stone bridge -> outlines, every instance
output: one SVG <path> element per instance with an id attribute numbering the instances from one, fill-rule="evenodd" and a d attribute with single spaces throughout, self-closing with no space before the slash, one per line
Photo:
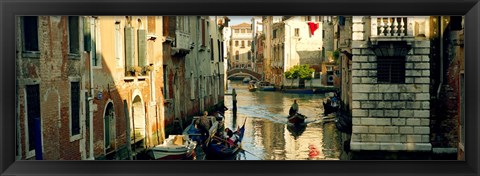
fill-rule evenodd
<path id="1" fill-rule="evenodd" d="M 251 76 L 252 78 L 257 80 L 257 81 L 261 80 L 262 76 L 261 74 L 254 71 L 250 69 L 236 68 L 227 71 L 227 78 L 229 78 L 237 76 Z"/>

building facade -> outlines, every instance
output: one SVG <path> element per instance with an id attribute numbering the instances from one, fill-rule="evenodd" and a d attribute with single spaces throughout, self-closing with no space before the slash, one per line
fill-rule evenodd
<path id="1" fill-rule="evenodd" d="M 86 101 L 88 90 L 87 83 L 86 62 L 88 55 L 84 47 L 84 17 L 55 16 L 25 17 L 17 17 L 16 44 L 17 52 L 16 59 L 18 88 L 17 121 L 17 158 L 21 159 L 78 160 L 87 158 L 87 136 L 85 119 L 87 118 Z"/>
<path id="2" fill-rule="evenodd" d="M 353 16 L 352 69 L 352 136 L 350 146 L 351 150 L 356 152 L 381 151 L 394 152 L 403 151 L 426 152 L 432 149 L 429 136 L 430 132 L 430 49 L 429 17 L 379 17 Z"/>
<path id="3" fill-rule="evenodd" d="M 205 109 L 211 112 L 214 107 L 223 105 L 224 76 L 225 78 L 223 31 L 224 26 L 223 17 L 191 16 L 41 16 L 37 17 L 18 17 L 17 30 L 17 54 L 16 58 L 18 89 L 17 100 L 18 104 L 17 131 L 17 159 L 73 160 L 135 159 L 139 153 L 163 142 L 166 135 L 173 134 L 176 127 L 182 130 L 191 120 L 192 116 L 201 114 Z"/>
<path id="4" fill-rule="evenodd" d="M 99 17 L 90 17 L 92 48 L 95 52 L 91 54 L 92 58 L 92 92 L 95 97 L 91 106 L 93 117 L 93 135 L 94 157 L 100 159 L 126 159 L 125 153 L 131 151 L 131 155 L 159 144 L 164 138 L 164 131 L 163 116 L 161 103 L 163 99 L 160 87 L 162 80 L 163 50 L 160 42 L 159 42 L 163 26 L 162 17 L 144 16 L 115 16 L 103 16 Z"/>
<path id="5" fill-rule="evenodd" d="M 230 65 L 234 68 L 242 68 L 253 69 L 253 61 L 252 63 L 253 54 L 251 50 L 252 38 L 252 31 L 251 24 L 246 23 L 242 23 L 231 27 L 232 35 L 230 45 L 231 49 L 230 58 Z"/>

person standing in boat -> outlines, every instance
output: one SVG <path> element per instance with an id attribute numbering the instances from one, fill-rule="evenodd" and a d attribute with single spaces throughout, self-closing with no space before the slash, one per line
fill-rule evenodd
<path id="1" fill-rule="evenodd" d="M 299 108 L 296 100 L 294 100 L 294 102 L 291 106 L 291 107 L 289 111 L 289 115 L 293 115 L 297 113 L 298 113 Z"/>
<path id="2" fill-rule="evenodd" d="M 210 123 L 210 122 L 207 116 L 208 116 L 208 112 L 206 111 L 205 110 L 203 116 L 200 117 L 198 126 L 201 131 L 201 133 L 204 139 L 206 140 L 210 134 L 209 135 L 209 130 L 211 126 Z"/>

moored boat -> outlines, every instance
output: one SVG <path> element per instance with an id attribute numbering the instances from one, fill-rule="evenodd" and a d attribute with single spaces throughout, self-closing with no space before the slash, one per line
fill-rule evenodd
<path id="1" fill-rule="evenodd" d="M 183 135 L 169 135 L 169 137 L 161 144 L 147 150 L 147 154 L 151 159 L 158 160 L 193 160 L 195 157 L 195 152 L 196 142 L 191 140 L 187 136 Z"/>
<path id="2" fill-rule="evenodd" d="M 285 93 L 289 93 L 304 94 L 313 94 L 315 90 L 316 89 L 283 89 L 283 92 Z"/>
<path id="3" fill-rule="evenodd" d="M 256 85 L 258 89 L 258 90 L 265 91 L 274 91 L 275 89 L 275 87 L 271 84 L 268 82 L 264 81 L 260 81 L 256 83 Z"/>
<path id="4" fill-rule="evenodd" d="M 199 120 L 201 116 L 194 116 L 192 121 L 190 125 L 186 127 L 184 131 L 183 130 L 183 135 L 187 136 L 197 143 L 198 144 L 208 144 L 217 131 L 218 127 L 218 121 L 217 121 L 215 116 L 207 116 L 207 117 L 210 122 L 211 127 L 210 128 L 208 131 L 209 131 L 209 135 L 205 137 L 203 136 L 202 135 L 199 129 L 195 127 L 195 122 Z"/>
<path id="5" fill-rule="evenodd" d="M 252 80 L 248 77 L 246 77 L 243 79 L 243 83 L 249 83 L 250 80 Z"/>
<path id="6" fill-rule="evenodd" d="M 257 88 L 255 84 L 250 83 L 248 87 L 249 91 L 253 92 L 257 90 Z"/>

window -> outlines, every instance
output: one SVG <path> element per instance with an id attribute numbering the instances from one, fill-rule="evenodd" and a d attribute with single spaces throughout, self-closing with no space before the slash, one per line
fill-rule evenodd
<path id="1" fill-rule="evenodd" d="M 234 33 L 240 33 L 240 30 L 238 29 L 233 30 L 236 32 Z"/>
<path id="2" fill-rule="evenodd" d="M 27 119 L 28 125 L 27 129 L 28 131 L 28 151 L 36 150 L 35 149 L 36 145 L 35 144 L 36 141 L 35 138 L 37 134 L 35 132 L 35 120 L 36 118 L 41 119 L 40 106 L 40 105 L 39 84 L 36 85 L 27 85 L 26 88 L 27 104 L 26 102 L 27 108 Z"/>
<path id="3" fill-rule="evenodd" d="M 210 47 L 211 61 L 214 61 L 214 49 L 213 38 L 210 38 Z"/>
<path id="4" fill-rule="evenodd" d="M 299 28 L 295 28 L 295 37 L 299 37 Z"/>
<path id="5" fill-rule="evenodd" d="M 238 47 L 239 43 L 238 41 L 235 41 L 235 46 Z"/>
<path id="6" fill-rule="evenodd" d="M 224 62 L 224 42 L 220 42 L 221 44 L 220 43 L 221 48 L 219 49 L 221 54 L 220 56 L 221 60 L 220 58 L 221 62 Z"/>
<path id="7" fill-rule="evenodd" d="M 121 22 L 117 22 L 119 21 L 115 22 L 115 51 L 116 63 L 117 67 L 122 67 L 123 63 L 122 60 L 122 52 L 123 54 L 122 43 L 123 43 L 122 40 L 121 33 L 120 28 L 121 30 L 120 23 Z"/>
<path id="8" fill-rule="evenodd" d="M 80 134 L 80 86 L 79 82 L 71 82 L 71 136 L 74 136 Z"/>
<path id="9" fill-rule="evenodd" d="M 167 85 L 168 87 L 167 73 L 168 73 L 167 69 L 167 65 L 163 65 L 163 84 L 164 82 L 163 89 L 163 93 L 164 99 L 168 99 L 168 89 Z"/>
<path id="10" fill-rule="evenodd" d="M 242 40 L 241 43 L 241 47 L 244 48 L 245 46 L 245 41 Z"/>
<path id="11" fill-rule="evenodd" d="M 218 57 L 218 61 L 221 62 L 223 57 L 222 48 L 223 50 L 223 43 L 219 42 L 221 41 L 217 39 L 217 45 Z"/>
<path id="12" fill-rule="evenodd" d="M 245 29 L 241 29 L 241 33 L 246 33 L 246 30 Z"/>
<path id="13" fill-rule="evenodd" d="M 251 41 L 247 41 L 249 42 L 247 43 L 250 48 L 251 45 Z"/>
<path id="14" fill-rule="evenodd" d="M 86 108 L 85 113 L 86 114 L 85 117 L 86 117 L 85 121 L 85 125 L 87 129 L 89 128 L 90 124 L 90 104 L 88 98 L 89 100 L 89 94 L 87 90 L 84 95 L 84 100 Z"/>
<path id="15" fill-rule="evenodd" d="M 464 73 L 461 73 L 460 76 L 461 77 L 460 80 L 460 109 L 461 123 L 460 121 L 461 130 L 460 128 L 461 132 L 460 136 L 461 140 L 460 143 L 464 145 L 465 145 L 465 88 L 464 77 Z"/>
<path id="16" fill-rule="evenodd" d="M 325 30 L 322 30 L 322 39 L 325 38 Z"/>
<path id="17" fill-rule="evenodd" d="M 247 33 L 252 33 L 252 30 L 251 29 L 247 29 Z"/>
<path id="18" fill-rule="evenodd" d="M 311 16 L 307 16 L 307 21 L 312 21 L 312 20 Z"/>
<path id="19" fill-rule="evenodd" d="M 236 60 L 237 61 L 239 61 L 240 55 L 239 56 L 239 51 L 236 51 L 236 56 L 235 54 Z"/>
<path id="20" fill-rule="evenodd" d="M 193 100 L 195 99 L 195 89 L 196 91 L 195 87 L 195 83 L 193 73 L 190 73 L 190 83 L 191 89 L 190 93 L 191 95 L 190 99 Z"/>
<path id="21" fill-rule="evenodd" d="M 273 30 L 273 37 L 275 40 L 276 36 L 277 30 Z"/>
<path id="22" fill-rule="evenodd" d="M 24 44 L 24 51 L 39 51 L 38 40 L 38 17 L 34 16 L 26 16 L 24 17 L 23 18 L 23 24 Z"/>
<path id="23" fill-rule="evenodd" d="M 404 83 L 405 81 L 405 57 L 378 57 L 377 68 L 377 79 L 378 83 Z"/>
<path id="24" fill-rule="evenodd" d="M 251 51 L 249 51 L 248 54 L 248 60 L 251 60 Z"/>
<path id="25" fill-rule="evenodd" d="M 74 54 L 79 54 L 79 17 L 77 16 L 69 16 L 68 18 L 68 22 L 69 40 L 69 53 Z"/>

